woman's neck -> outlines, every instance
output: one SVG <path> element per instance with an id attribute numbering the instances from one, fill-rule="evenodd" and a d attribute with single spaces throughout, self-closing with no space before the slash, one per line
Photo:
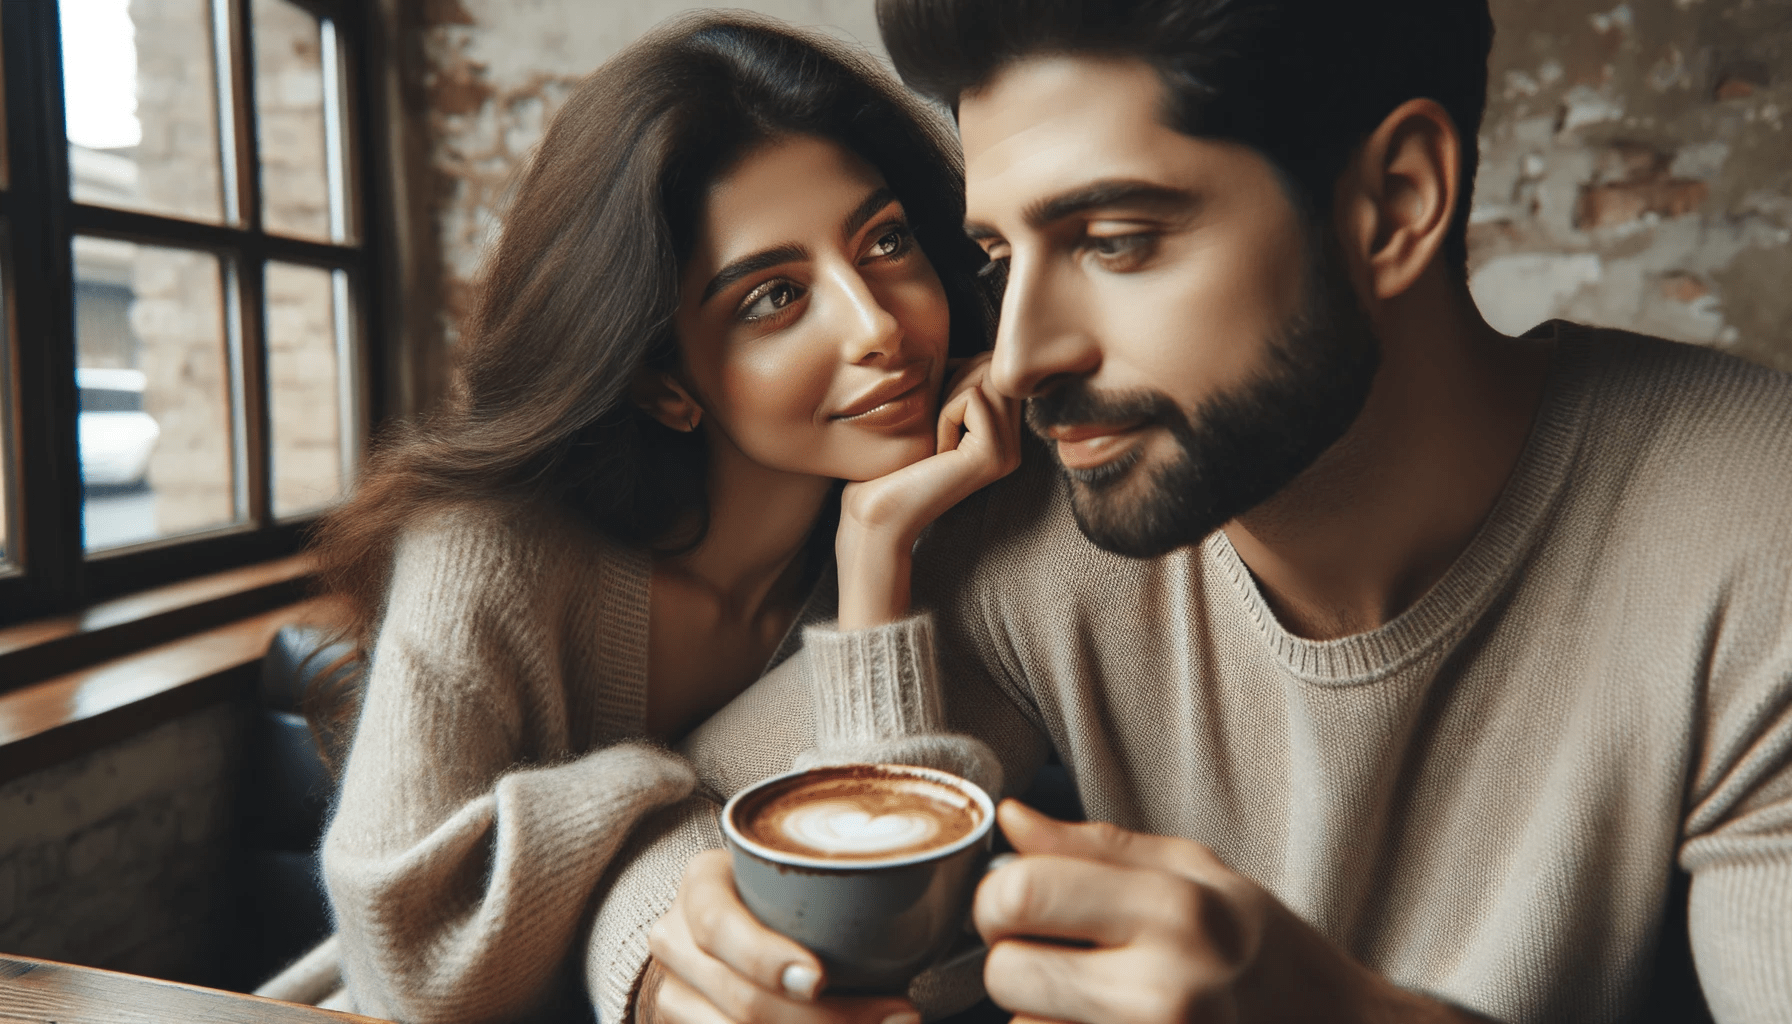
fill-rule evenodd
<path id="1" fill-rule="evenodd" d="M 828 478 L 769 469 L 751 460 L 717 431 L 710 432 L 707 494 L 710 512 L 708 530 L 697 549 L 667 560 L 666 566 L 712 592 L 730 619 L 752 621 L 781 593 L 790 573 L 801 570 L 798 560 L 834 483 Z"/>

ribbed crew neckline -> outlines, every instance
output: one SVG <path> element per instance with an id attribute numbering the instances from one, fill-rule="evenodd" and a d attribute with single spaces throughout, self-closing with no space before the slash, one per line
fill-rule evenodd
<path id="1" fill-rule="evenodd" d="M 1307 640 L 1286 631 L 1267 603 L 1258 584 L 1222 530 L 1203 541 L 1203 559 L 1227 575 L 1272 656 L 1281 667 L 1303 681 L 1323 685 L 1350 685 L 1376 681 L 1418 662 L 1467 629 L 1495 597 L 1532 546 L 1573 465 L 1583 436 L 1590 404 L 1590 332 L 1571 323 L 1553 323 L 1556 350 L 1535 419 L 1514 470 L 1475 536 L 1438 582 L 1407 610 L 1375 630 L 1326 641 Z"/>

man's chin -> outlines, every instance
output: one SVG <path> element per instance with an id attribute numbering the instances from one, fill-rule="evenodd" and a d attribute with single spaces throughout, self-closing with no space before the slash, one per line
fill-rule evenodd
<path id="1" fill-rule="evenodd" d="M 1090 470 L 1064 471 L 1068 478 L 1073 516 L 1081 532 L 1096 546 L 1111 553 L 1138 559 L 1154 558 L 1203 541 L 1226 520 L 1199 514 L 1189 506 L 1190 494 L 1180 493 L 1169 478 L 1176 476 L 1139 463 L 1136 458 L 1119 467 L 1100 467 L 1109 475 L 1090 480 Z"/>

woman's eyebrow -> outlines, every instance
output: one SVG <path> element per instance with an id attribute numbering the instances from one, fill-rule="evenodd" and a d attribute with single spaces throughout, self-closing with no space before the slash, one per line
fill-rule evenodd
<path id="1" fill-rule="evenodd" d="M 845 220 L 843 226 L 843 234 L 849 238 L 854 235 L 880 211 L 897 200 L 894 192 L 887 186 L 875 190 L 852 211 Z"/>
<path id="2" fill-rule="evenodd" d="M 699 305 L 705 304 L 718 293 L 742 278 L 776 266 L 809 258 L 809 252 L 804 246 L 794 243 L 786 243 L 740 258 L 723 267 L 708 283 L 703 290 Z"/>
<path id="3" fill-rule="evenodd" d="M 767 269 L 787 263 L 799 261 L 809 257 L 809 251 L 801 244 L 787 243 L 740 258 L 723 267 L 706 285 L 700 298 L 699 305 L 705 304 L 718 293 L 743 278 Z M 855 234 L 879 212 L 892 203 L 897 201 L 894 192 L 886 186 L 875 190 L 856 206 L 843 222 L 843 234 L 849 238 Z"/>

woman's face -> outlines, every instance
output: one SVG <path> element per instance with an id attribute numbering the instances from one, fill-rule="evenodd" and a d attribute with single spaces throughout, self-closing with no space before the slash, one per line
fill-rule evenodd
<path id="1" fill-rule="evenodd" d="M 702 409 L 704 426 L 755 463 L 777 470 L 853 480 L 878 477 L 933 454 L 938 395 L 945 368 L 950 318 L 942 285 L 909 230 L 904 211 L 874 167 L 832 142 L 799 135 L 754 150 L 713 186 L 700 216 L 693 254 L 683 272 L 677 326 L 686 384 Z"/>

